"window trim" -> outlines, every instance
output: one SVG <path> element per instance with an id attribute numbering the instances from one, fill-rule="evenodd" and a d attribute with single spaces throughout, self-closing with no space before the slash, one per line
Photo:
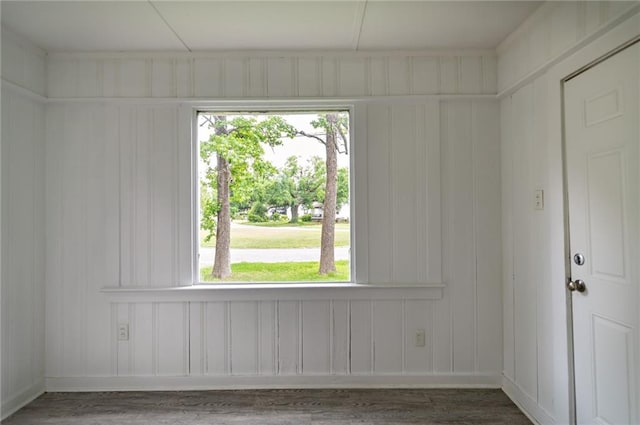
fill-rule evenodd
<path id="1" fill-rule="evenodd" d="M 355 137 L 355 102 L 324 102 L 320 100 L 306 101 L 302 100 L 280 101 L 250 101 L 237 101 L 205 102 L 192 105 L 190 113 L 191 125 L 191 138 L 190 142 L 191 158 L 192 220 L 191 224 L 192 238 L 192 281 L 190 286 L 206 289 L 210 287 L 225 289 L 254 289 L 258 286 L 267 289 L 303 287 L 315 288 L 326 287 L 331 288 L 356 286 L 366 286 L 357 283 L 356 268 L 357 251 L 355 230 L 356 210 L 354 191 L 355 173 L 354 141 Z M 198 115 L 202 113 L 230 112 L 263 113 L 290 113 L 316 112 L 332 111 L 349 112 L 349 191 L 350 223 L 350 257 L 349 262 L 350 272 L 349 281 L 293 282 L 230 282 L 226 284 L 218 284 L 200 281 L 199 254 L 200 207 L 199 190 L 199 167 Z"/>

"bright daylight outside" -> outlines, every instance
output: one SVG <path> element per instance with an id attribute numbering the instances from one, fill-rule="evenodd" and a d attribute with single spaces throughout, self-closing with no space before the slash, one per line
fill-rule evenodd
<path id="1" fill-rule="evenodd" d="M 344 111 L 266 113 L 200 112 L 198 117 L 199 163 L 199 269 L 201 282 L 342 282 L 350 280 L 350 258 L 349 113 Z"/>

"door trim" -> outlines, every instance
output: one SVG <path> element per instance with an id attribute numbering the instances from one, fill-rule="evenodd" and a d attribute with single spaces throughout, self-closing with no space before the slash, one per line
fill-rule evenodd
<path id="1" fill-rule="evenodd" d="M 567 169 L 567 146 L 566 123 L 565 86 L 567 82 L 626 49 L 640 42 L 640 34 L 639 34 L 572 72 L 560 80 L 561 108 L 561 142 L 562 164 L 563 196 L 564 226 L 564 259 L 565 277 L 566 317 L 567 347 L 567 356 L 569 377 L 569 419 L 571 425 L 576 425 L 577 419 L 575 381 L 575 364 L 574 349 L 572 293 L 566 287 L 567 282 L 571 279 L 571 257 L 570 234 L 569 203 L 568 197 L 569 193 Z"/>

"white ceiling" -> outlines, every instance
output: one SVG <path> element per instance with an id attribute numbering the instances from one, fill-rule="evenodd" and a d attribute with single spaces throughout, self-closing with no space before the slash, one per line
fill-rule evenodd
<path id="1" fill-rule="evenodd" d="M 336 50 L 441 49 L 494 48 L 542 3 L 535 1 L 431 1 L 359 0 L 325 1 L 321 0 L 257 1 L 156 1 L 1 1 L 2 24 L 48 51 L 105 51 L 180 50 L 187 51 L 210 50 Z"/>

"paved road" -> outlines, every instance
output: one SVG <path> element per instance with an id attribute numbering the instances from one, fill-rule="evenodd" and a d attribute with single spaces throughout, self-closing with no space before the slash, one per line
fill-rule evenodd
<path id="1" fill-rule="evenodd" d="M 231 249 L 231 263 L 246 262 L 290 262 L 313 261 L 319 261 L 320 252 L 320 248 L 300 248 L 296 249 Z M 215 253 L 215 248 L 200 247 L 200 266 L 212 266 Z M 341 260 L 349 259 L 349 247 L 335 247 L 335 260 Z"/>

